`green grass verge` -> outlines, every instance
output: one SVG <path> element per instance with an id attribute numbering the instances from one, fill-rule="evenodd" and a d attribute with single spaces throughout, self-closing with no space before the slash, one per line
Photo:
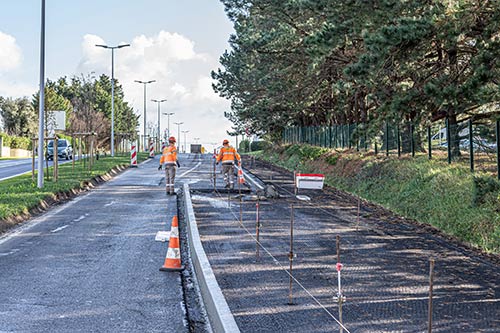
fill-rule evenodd
<path id="1" fill-rule="evenodd" d="M 491 253 L 500 253 L 500 185 L 491 175 L 479 174 L 472 174 L 466 166 L 452 165 L 440 161 L 428 160 L 425 156 L 403 159 L 378 157 L 354 152 L 339 152 L 323 148 L 301 145 L 292 145 L 258 153 L 258 157 L 291 170 L 295 169 L 304 172 L 321 172 L 325 174 L 327 184 L 357 195 L 372 202 L 377 203 L 403 216 L 435 226 L 446 233 Z"/>
<path id="2" fill-rule="evenodd" d="M 52 176 L 53 170 L 49 167 L 50 180 L 45 180 L 43 190 L 37 187 L 36 179 L 33 181 L 30 173 L 2 181 L 0 181 L 0 221 L 4 220 L 28 213 L 30 209 L 37 207 L 44 200 L 54 198 L 56 194 L 70 191 L 74 189 L 78 189 L 82 187 L 93 178 L 105 174 L 117 166 L 129 166 L 131 157 L 127 156 L 102 157 L 95 161 L 92 170 L 88 170 L 88 165 L 77 161 L 73 170 L 72 163 L 63 164 L 59 166 L 59 178 L 57 182 L 53 181 Z M 138 153 L 138 162 L 147 159 L 148 153 Z M 0 233 L 3 226 L 0 223 Z"/>

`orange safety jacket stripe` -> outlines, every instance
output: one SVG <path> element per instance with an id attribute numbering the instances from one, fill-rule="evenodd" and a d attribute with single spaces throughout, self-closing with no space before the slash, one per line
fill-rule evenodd
<path id="1" fill-rule="evenodd" d="M 175 164 L 177 160 L 177 150 L 175 146 L 169 146 L 163 149 L 162 155 L 160 159 L 160 164 L 166 163 L 167 164 Z"/>
<path id="2" fill-rule="evenodd" d="M 217 158 L 217 162 L 220 162 L 222 159 L 222 163 L 233 163 L 235 158 L 239 161 L 241 159 L 235 148 L 234 148 L 230 146 L 228 147 L 222 147 Z"/>

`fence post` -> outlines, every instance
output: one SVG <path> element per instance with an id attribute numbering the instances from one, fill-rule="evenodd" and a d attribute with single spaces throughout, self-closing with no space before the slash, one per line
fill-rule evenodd
<path id="1" fill-rule="evenodd" d="M 500 180 L 500 120 L 497 119 L 496 122 L 496 149 L 497 167 L 497 179 Z"/>
<path id="2" fill-rule="evenodd" d="M 385 137 L 386 152 L 386 156 L 389 156 L 389 138 L 388 140 L 389 134 L 389 125 L 387 121 L 386 120 L 386 124 L 385 128 L 386 126 Z"/>
<path id="3" fill-rule="evenodd" d="M 432 150 L 431 133 L 431 128 L 429 125 L 427 128 L 428 147 L 428 158 L 431 159 L 432 159 Z"/>
<path id="4" fill-rule="evenodd" d="M 348 148 L 351 149 L 352 147 L 351 132 L 351 124 L 348 124 Z"/>
<path id="5" fill-rule="evenodd" d="M 401 141 L 400 128 L 398 123 L 397 128 L 397 145 L 398 153 L 398 157 L 401 157 Z"/>
<path id="6" fill-rule="evenodd" d="M 410 122 L 410 141 L 412 157 L 415 157 L 415 153 L 414 136 L 414 129 L 413 124 L 414 123 Z"/>
<path id="7" fill-rule="evenodd" d="M 332 148 L 332 127 L 330 123 L 329 128 L 329 148 Z"/>
<path id="8" fill-rule="evenodd" d="M 449 124 L 449 119 L 447 115 L 446 119 L 445 124 L 446 122 L 446 130 L 447 146 L 448 164 L 451 164 L 451 136 Z"/>
<path id="9" fill-rule="evenodd" d="M 474 157 L 473 138 L 472 123 L 472 119 L 469 119 L 468 123 L 469 135 L 469 144 L 470 162 L 470 171 L 473 172 L 474 172 Z"/>

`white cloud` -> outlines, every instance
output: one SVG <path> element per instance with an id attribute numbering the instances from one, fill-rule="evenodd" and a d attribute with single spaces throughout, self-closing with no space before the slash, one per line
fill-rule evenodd
<path id="1" fill-rule="evenodd" d="M 219 55 L 211 55 L 198 52 L 194 42 L 183 35 L 164 31 L 160 31 L 157 35 L 151 36 L 140 35 L 132 39 L 130 47 L 120 49 L 115 51 L 115 76 L 124 87 L 125 97 L 141 117 L 140 133 L 143 129 L 143 86 L 133 80 L 156 80 L 156 82 L 147 86 L 147 122 L 157 124 L 157 107 L 149 100 L 154 99 L 168 99 L 161 106 L 163 112 L 175 112 L 170 118 L 171 132 L 177 137 L 177 126 L 173 126 L 173 122 L 184 122 L 180 130 L 190 130 L 186 138 L 189 144 L 190 138 L 199 137 L 204 143 L 218 142 L 227 137 L 226 130 L 230 129 L 231 123 L 222 116 L 230 107 L 230 103 L 213 92 L 211 85 L 210 71 L 218 67 L 217 59 Z M 82 43 L 83 56 L 78 67 L 78 72 L 83 73 L 95 72 L 98 76 L 101 72 L 110 75 L 111 69 L 111 51 L 96 47 L 95 44 L 107 44 L 102 38 L 95 35 L 84 35 Z M 161 120 L 162 129 L 167 127 L 167 120 L 165 116 Z"/>
<path id="2" fill-rule="evenodd" d="M 8 71 L 17 68 L 21 64 L 22 60 L 22 53 L 20 47 L 18 46 L 14 37 L 4 33 L 0 31 L 0 71 Z"/>

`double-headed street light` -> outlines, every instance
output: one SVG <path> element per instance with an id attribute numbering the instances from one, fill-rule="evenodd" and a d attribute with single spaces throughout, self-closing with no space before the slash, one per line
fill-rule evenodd
<path id="1" fill-rule="evenodd" d="M 183 122 L 174 122 L 174 124 L 178 126 L 178 134 L 177 138 L 179 141 L 180 144 L 180 126 L 181 124 L 182 126 Z"/>
<path id="2" fill-rule="evenodd" d="M 140 83 L 144 85 L 144 127 L 144 150 L 145 150 L 149 149 L 147 147 L 146 128 L 147 124 L 146 107 L 146 85 L 152 83 L 156 82 L 156 80 L 144 81 L 139 80 L 135 80 L 135 82 Z"/>
<path id="3" fill-rule="evenodd" d="M 157 142 L 159 148 L 160 146 L 161 133 L 160 124 L 160 104 L 167 101 L 167 99 L 158 100 L 154 99 L 150 100 L 158 104 L 158 120 L 157 137 Z"/>
<path id="4" fill-rule="evenodd" d="M 173 113 L 163 113 L 163 115 L 167 115 L 167 138 L 170 137 L 171 133 L 170 135 L 170 116 L 175 114 Z"/>
<path id="5" fill-rule="evenodd" d="M 116 46 L 110 46 L 99 44 L 94 45 L 97 47 L 101 47 L 107 49 L 111 49 L 111 70 L 112 74 L 111 79 L 111 95 L 112 93 L 111 100 L 111 156 L 114 157 L 114 85 L 115 87 L 114 80 L 114 50 L 117 49 L 130 46 L 130 44 L 124 44 Z"/>

